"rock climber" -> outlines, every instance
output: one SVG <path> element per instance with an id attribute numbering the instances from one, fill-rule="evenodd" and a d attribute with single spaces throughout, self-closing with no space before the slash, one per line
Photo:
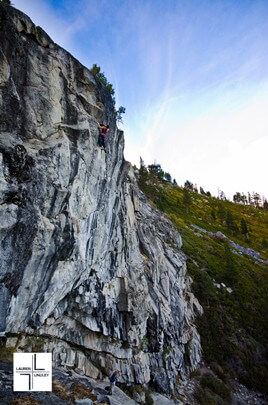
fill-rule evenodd
<path id="1" fill-rule="evenodd" d="M 107 135 L 109 131 L 109 125 L 102 124 L 98 123 L 100 133 L 99 134 L 99 138 L 98 142 L 99 146 L 104 148 L 105 152 L 106 151 L 105 138 Z"/>
<path id="2" fill-rule="evenodd" d="M 117 377 L 119 372 L 118 370 L 115 370 L 112 374 L 110 378 L 110 395 L 112 395 L 114 386 L 115 386 L 117 381 Z"/>

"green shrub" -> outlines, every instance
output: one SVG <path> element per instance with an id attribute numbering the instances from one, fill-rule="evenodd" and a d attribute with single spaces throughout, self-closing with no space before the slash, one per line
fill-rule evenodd
<path id="1" fill-rule="evenodd" d="M 102 70 L 101 69 L 98 65 L 94 64 L 90 70 L 90 72 L 94 75 L 95 79 L 101 88 L 106 90 L 111 96 L 113 107 L 115 107 L 115 99 L 114 94 L 115 92 L 113 86 L 107 79 L 104 73 L 100 71 Z"/>
<path id="2" fill-rule="evenodd" d="M 129 342 L 123 341 L 121 345 L 122 348 L 125 349 L 129 349 L 131 346 Z"/>
<path id="3" fill-rule="evenodd" d="M 151 395 L 150 391 L 146 390 L 145 391 L 145 404 L 148 405 L 153 405 L 154 403 L 154 401 Z"/>
<path id="4" fill-rule="evenodd" d="M 144 393 L 142 385 L 137 385 L 133 384 L 130 386 L 125 385 L 127 384 L 122 384 L 118 383 L 117 385 L 129 396 L 133 399 L 135 399 L 135 395 L 137 392 L 140 396 L 141 395 Z"/>
<path id="5" fill-rule="evenodd" d="M 196 369 L 190 373 L 190 377 L 191 379 L 197 377 L 197 378 L 201 376 L 201 374 L 200 369 Z"/>
<path id="6" fill-rule="evenodd" d="M 93 64 L 92 68 L 90 70 L 91 73 L 95 76 L 99 74 L 101 69 L 100 68 L 98 65 L 94 64 Z"/>
<path id="7" fill-rule="evenodd" d="M 113 95 L 115 92 L 111 83 L 108 83 L 106 86 L 106 90 L 111 94 Z"/>
<path id="8" fill-rule="evenodd" d="M 145 336 L 145 338 L 142 338 L 140 342 L 140 349 L 144 351 L 147 347 L 148 345 L 148 340 Z"/>
<path id="9" fill-rule="evenodd" d="M 195 397 L 201 405 L 229 405 L 229 403 L 224 401 L 223 399 L 213 392 L 207 388 L 202 389 L 204 388 L 199 387 L 195 392 L 194 395 Z"/>
<path id="10" fill-rule="evenodd" d="M 212 375 L 204 375 L 201 379 L 201 387 L 203 388 L 207 388 L 209 389 L 220 397 L 225 401 L 230 401 L 231 396 L 231 392 L 229 388 L 229 387 L 220 380 Z"/>
<path id="11" fill-rule="evenodd" d="M 1 347 L 0 350 L 0 361 L 9 363 L 13 362 L 13 353 L 15 352 L 15 348 L 11 348 Z"/>

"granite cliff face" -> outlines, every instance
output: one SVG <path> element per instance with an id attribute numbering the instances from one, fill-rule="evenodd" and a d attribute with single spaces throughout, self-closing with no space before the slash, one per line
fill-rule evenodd
<path id="1" fill-rule="evenodd" d="M 123 132 L 117 129 L 113 105 L 110 95 L 96 82 L 92 74 L 67 52 L 55 44 L 40 27 L 36 27 L 23 13 L 0 3 L 0 255 L 0 330 L 7 338 L 6 344 L 20 350 L 52 351 L 55 364 L 80 369 L 88 376 L 99 378 L 110 373 L 112 369 L 120 369 L 122 382 L 151 383 L 160 391 L 172 393 L 178 379 L 187 375 L 199 363 L 201 350 L 199 336 L 194 325 L 195 313 L 203 311 L 190 290 L 190 281 L 186 274 L 186 261 L 181 249 L 181 238 L 168 219 L 150 205 L 137 186 L 131 165 L 123 157 L 124 141 Z M 107 154 L 97 146 L 98 134 L 97 120 L 108 121 L 111 127 Z"/>

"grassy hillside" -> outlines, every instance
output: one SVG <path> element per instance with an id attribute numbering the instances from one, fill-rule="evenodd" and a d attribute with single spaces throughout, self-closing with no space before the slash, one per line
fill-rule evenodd
<path id="1" fill-rule="evenodd" d="M 268 394 L 268 363 L 267 354 L 268 324 L 267 320 L 268 308 L 267 292 L 268 288 L 268 265 L 264 262 L 268 257 L 267 243 L 268 239 L 268 211 L 264 209 L 238 204 L 193 192 L 164 180 L 153 170 L 148 170 L 144 165 L 140 170 L 136 171 L 139 185 L 142 190 L 156 207 L 169 215 L 182 237 L 183 243 L 183 250 L 188 258 L 188 270 L 193 280 L 192 288 L 204 309 L 204 315 L 198 319 L 198 329 L 201 336 L 205 362 L 212 367 L 221 379 L 228 383 L 231 379 L 236 378 L 247 386 Z M 257 258 L 244 253 L 238 246 L 253 249 L 261 254 Z"/>

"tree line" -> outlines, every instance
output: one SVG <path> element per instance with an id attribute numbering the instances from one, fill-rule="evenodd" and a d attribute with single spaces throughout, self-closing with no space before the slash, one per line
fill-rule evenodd
<path id="1" fill-rule="evenodd" d="M 154 163 L 146 166 L 142 158 L 140 158 L 140 165 L 139 174 L 145 176 L 150 175 L 156 178 L 156 179 L 168 182 L 176 186 L 178 186 L 176 179 L 172 177 L 170 173 L 164 171 L 159 163 Z M 248 205 L 257 208 L 262 208 L 268 211 L 268 203 L 267 199 L 263 196 L 256 192 L 247 192 L 246 194 L 242 192 L 236 192 L 233 196 L 233 202 L 239 204 Z M 195 184 L 188 180 L 186 180 L 183 187 L 186 201 L 190 199 L 186 191 L 193 193 L 196 193 L 210 197 L 213 197 L 210 191 L 205 191 L 203 187 L 199 187 Z M 218 189 L 218 194 L 216 198 L 220 200 L 225 200 L 230 201 L 222 190 Z M 134 169 L 138 170 L 137 168 L 134 164 Z"/>

